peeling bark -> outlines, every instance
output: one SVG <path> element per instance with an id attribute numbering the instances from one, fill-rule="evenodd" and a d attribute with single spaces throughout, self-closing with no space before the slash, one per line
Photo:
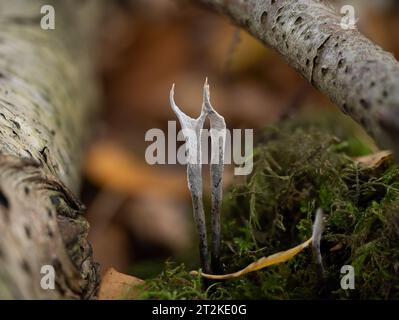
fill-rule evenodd
<path id="1" fill-rule="evenodd" d="M 334 9 L 321 0 L 199 0 L 198 2 L 205 5 L 214 10 L 227 15 L 237 24 L 245 29 L 265 44 L 275 49 L 286 59 L 288 63 L 302 74 L 306 79 L 338 105 L 342 111 L 350 116 L 364 128 L 370 135 L 374 137 L 380 146 L 392 149 L 399 160 L 399 144 L 396 139 L 399 134 L 399 64 L 392 54 L 386 52 L 369 40 L 356 30 L 345 30 L 340 26 L 341 18 Z"/>
<path id="2" fill-rule="evenodd" d="M 98 285 L 98 266 L 93 262 L 91 248 L 86 239 L 88 225 L 82 214 L 83 206 L 76 198 L 80 182 L 80 164 L 83 148 L 96 104 L 96 87 L 92 74 L 92 65 L 89 54 L 100 1 L 64 1 L 15 0 L 0 3 L 0 298 L 36 298 L 90 298 L 95 295 Z M 40 8 L 42 4 L 52 4 L 56 13 L 56 30 L 42 30 L 40 26 Z M 55 270 L 56 290 L 43 290 L 39 284 L 43 276 L 40 272 L 43 265 L 52 265 Z"/>

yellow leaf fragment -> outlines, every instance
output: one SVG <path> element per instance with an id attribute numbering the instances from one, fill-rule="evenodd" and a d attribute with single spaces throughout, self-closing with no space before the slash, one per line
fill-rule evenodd
<path id="1" fill-rule="evenodd" d="M 243 269 L 239 271 L 233 273 L 222 275 L 213 275 L 204 273 L 196 271 L 191 271 L 191 275 L 196 275 L 200 274 L 201 276 L 209 279 L 220 280 L 230 279 L 239 277 L 248 273 L 262 269 L 267 267 L 285 262 L 291 259 L 312 243 L 312 237 L 303 243 L 297 246 L 284 251 L 273 254 L 267 257 L 263 257 L 256 261 L 252 263 Z"/>

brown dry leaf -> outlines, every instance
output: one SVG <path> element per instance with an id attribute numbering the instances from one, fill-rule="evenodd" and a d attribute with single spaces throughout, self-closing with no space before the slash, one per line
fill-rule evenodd
<path id="1" fill-rule="evenodd" d="M 102 280 L 99 293 L 99 300 L 108 300 L 129 299 L 133 299 L 137 298 L 139 293 L 137 288 L 135 289 L 136 286 L 144 284 L 144 281 L 138 278 L 128 275 L 120 273 L 114 269 L 110 267 L 107 271 Z"/>
<path id="2" fill-rule="evenodd" d="M 370 155 L 359 157 L 354 158 L 354 160 L 358 163 L 367 167 L 375 169 L 379 167 L 383 164 L 392 159 L 392 152 L 388 150 L 383 150 L 385 151 L 380 151 L 376 153 Z"/>
<path id="3" fill-rule="evenodd" d="M 285 262 L 291 259 L 311 244 L 313 239 L 311 238 L 306 241 L 295 247 L 289 249 L 285 251 L 279 252 L 266 257 L 263 257 L 256 261 L 252 263 L 243 269 L 239 271 L 233 273 L 222 275 L 215 275 L 194 271 L 189 272 L 193 275 L 196 275 L 200 274 L 201 276 L 210 279 L 219 280 L 223 280 L 236 278 L 251 272 L 257 271 L 267 267 Z"/>
<path id="4" fill-rule="evenodd" d="M 85 164 L 85 172 L 89 179 L 95 184 L 109 190 L 118 192 L 123 194 L 134 195 L 145 193 L 149 193 L 157 195 L 168 196 L 175 199 L 188 197 L 187 185 L 185 172 L 171 172 L 154 166 L 150 166 L 127 151 L 121 146 L 115 143 L 109 142 L 100 142 L 93 145 L 88 152 Z"/>

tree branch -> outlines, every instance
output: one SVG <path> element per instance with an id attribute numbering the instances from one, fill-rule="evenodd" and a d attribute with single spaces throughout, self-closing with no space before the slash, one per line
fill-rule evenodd
<path id="1" fill-rule="evenodd" d="M 399 160 L 399 144 L 397 140 L 399 133 L 399 64 L 392 54 L 386 52 L 365 37 L 356 30 L 345 30 L 340 26 L 341 18 L 334 9 L 321 0 L 199 0 L 195 3 L 202 4 L 215 11 L 229 16 L 235 24 L 239 25 L 265 44 L 277 50 L 286 60 L 293 67 L 298 71 L 314 86 L 329 97 L 343 112 L 351 117 L 363 127 L 377 142 L 382 147 L 392 149 Z"/>

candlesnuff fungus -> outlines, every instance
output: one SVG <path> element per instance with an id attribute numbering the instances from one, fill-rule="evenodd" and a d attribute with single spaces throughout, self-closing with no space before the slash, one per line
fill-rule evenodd
<path id="1" fill-rule="evenodd" d="M 210 171 L 211 179 L 212 207 L 211 211 L 212 219 L 211 223 L 212 231 L 212 265 L 215 270 L 220 270 L 219 262 L 220 258 L 220 214 L 222 195 L 222 183 L 224 164 L 224 153 L 226 130 L 224 118 L 217 113 L 211 106 L 210 101 L 209 85 L 206 78 L 204 86 L 202 110 L 200 116 L 196 119 L 191 118 L 182 112 L 176 104 L 174 100 L 174 83 L 170 92 L 170 104 L 178 119 L 181 125 L 183 135 L 186 141 L 188 186 L 191 194 L 193 206 L 193 214 L 199 237 L 199 246 L 201 266 L 206 273 L 211 273 L 209 260 L 206 225 L 202 197 L 202 169 L 201 132 L 205 120 L 208 115 L 210 119 L 211 151 L 211 164 Z"/>
<path id="2" fill-rule="evenodd" d="M 221 242 L 220 233 L 220 215 L 222 199 L 222 184 L 224 165 L 224 155 L 226 135 L 226 124 L 224 118 L 213 109 L 210 102 L 210 97 L 209 86 L 206 79 L 204 90 L 203 104 L 210 120 L 211 152 L 210 176 L 211 190 L 211 215 L 212 219 L 211 223 L 212 231 L 212 266 L 213 272 L 221 272 L 220 259 L 220 248 Z"/>
<path id="3" fill-rule="evenodd" d="M 199 237 L 199 246 L 201 266 L 205 272 L 210 272 L 210 267 L 208 253 L 207 235 L 206 228 L 205 217 L 202 199 L 202 182 L 201 153 L 201 130 L 206 117 L 206 112 L 203 104 L 200 116 L 196 119 L 191 118 L 182 112 L 177 106 L 174 101 L 174 83 L 170 92 L 170 93 L 170 103 L 173 110 L 178 118 L 182 128 L 182 131 L 186 141 L 187 163 L 187 172 L 188 186 L 191 194 L 193 207 L 193 214 Z"/>
<path id="4" fill-rule="evenodd" d="M 315 221 L 314 221 L 312 233 L 312 237 L 300 244 L 296 246 L 285 251 L 279 252 L 266 257 L 263 257 L 256 261 L 250 264 L 243 269 L 233 273 L 222 275 L 214 275 L 196 271 L 189 272 L 193 275 L 197 275 L 200 274 L 201 276 L 209 279 L 220 280 L 225 280 L 230 279 L 237 278 L 248 273 L 255 271 L 260 270 L 267 267 L 285 262 L 291 259 L 311 244 L 312 244 L 313 253 L 316 258 L 316 262 L 322 266 L 322 260 L 320 252 L 320 242 L 322 233 L 324 229 L 324 215 L 322 209 L 318 209 L 316 213 Z"/>

